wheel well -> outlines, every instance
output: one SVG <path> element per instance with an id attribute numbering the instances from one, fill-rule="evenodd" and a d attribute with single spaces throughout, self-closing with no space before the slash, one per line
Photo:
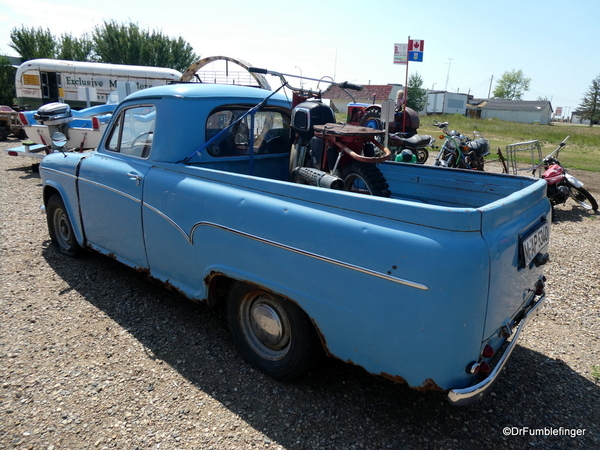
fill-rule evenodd
<path id="1" fill-rule="evenodd" d="M 43 193 L 43 199 L 44 205 L 46 205 L 49 199 L 53 194 L 57 194 L 60 195 L 59 191 L 53 187 L 47 186 L 46 186 Z"/>
<path id="2" fill-rule="evenodd" d="M 225 314 L 227 310 L 227 301 L 231 291 L 236 284 L 240 283 L 260 289 L 286 299 L 295 304 L 310 318 L 302 306 L 292 299 L 286 296 L 282 295 L 263 286 L 258 284 L 243 280 L 239 280 L 222 273 L 212 272 L 205 280 L 207 287 L 207 300 L 208 306 L 220 312 Z M 311 317 L 310 321 L 321 342 L 321 346 L 327 354 L 329 354 L 325 340 L 319 328 Z"/>

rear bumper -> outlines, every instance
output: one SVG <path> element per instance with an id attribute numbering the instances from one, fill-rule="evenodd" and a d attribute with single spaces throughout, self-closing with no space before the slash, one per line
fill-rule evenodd
<path id="1" fill-rule="evenodd" d="M 513 332 L 509 339 L 509 343 L 501 357 L 489 376 L 477 384 L 466 388 L 451 390 L 448 394 L 448 399 L 450 403 L 456 406 L 464 406 L 472 403 L 478 400 L 489 391 L 499 375 L 516 345 L 521 333 L 531 318 L 535 316 L 539 309 L 546 299 L 545 295 L 542 295 L 521 320 L 518 326 Z"/>

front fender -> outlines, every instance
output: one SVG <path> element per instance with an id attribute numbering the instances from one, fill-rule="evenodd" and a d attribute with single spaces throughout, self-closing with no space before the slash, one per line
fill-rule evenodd
<path id="1" fill-rule="evenodd" d="M 580 188 L 583 187 L 584 184 L 576 178 L 573 176 L 567 173 L 566 172 L 565 176 L 567 180 L 572 186 L 576 188 Z"/>
<path id="2" fill-rule="evenodd" d="M 79 210 L 79 203 L 77 189 L 77 172 L 79 163 L 85 156 L 81 154 L 64 154 L 56 153 L 47 156 L 43 159 L 40 168 L 40 174 L 42 179 L 44 207 L 46 206 L 49 199 L 55 193 L 61 196 L 70 219 L 78 244 L 84 246 L 85 239 L 81 217 Z"/>

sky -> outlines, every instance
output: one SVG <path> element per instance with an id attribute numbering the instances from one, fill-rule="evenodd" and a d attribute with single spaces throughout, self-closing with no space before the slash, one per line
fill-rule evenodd
<path id="1" fill-rule="evenodd" d="M 11 29 L 23 27 L 49 29 L 57 38 L 64 33 L 79 37 L 110 19 L 125 24 L 132 22 L 147 30 L 159 30 L 166 36 L 185 39 L 200 57 L 223 55 L 244 60 L 255 66 L 280 72 L 316 78 L 327 76 L 360 84 L 405 84 L 406 75 L 420 74 L 424 88 L 470 94 L 485 99 L 505 72 L 519 70 L 532 81 L 522 100 L 547 98 L 555 109 L 562 107 L 564 116 L 576 109 L 594 79 L 600 75 L 600 0 L 504 0 L 500 1 L 462 0 L 371 0 L 367 1 L 309 0 L 296 1 L 236 0 L 101 0 L 97 1 L 47 0 L 0 0 L 0 55 L 19 56 L 9 46 Z M 393 63 L 394 44 L 407 42 L 409 38 L 424 41 L 423 62 L 412 62 L 407 66 Z M 269 78 L 271 86 L 278 87 L 276 79 Z"/>

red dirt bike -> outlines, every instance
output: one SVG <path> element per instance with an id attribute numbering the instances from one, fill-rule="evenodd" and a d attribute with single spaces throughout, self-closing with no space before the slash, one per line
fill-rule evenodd
<path id="1" fill-rule="evenodd" d="M 558 146 L 554 151 L 547 156 L 537 165 L 532 168 L 533 175 L 538 169 L 543 168 L 545 172 L 540 176 L 548 182 L 547 194 L 552 206 L 564 203 L 571 198 L 586 210 L 598 211 L 598 204 L 594 197 L 583 187 L 583 183 L 573 176 L 568 174 L 557 159 L 560 151 L 565 145 L 569 136 L 567 136 Z"/>
<path id="2" fill-rule="evenodd" d="M 322 102 L 321 91 L 306 90 L 291 86 L 285 77 L 293 77 L 336 85 L 347 93 L 347 89 L 360 90 L 362 86 L 357 86 L 346 82 L 338 83 L 327 80 L 302 77 L 256 68 L 249 68 L 250 72 L 273 75 L 280 78 L 282 85 L 293 92 L 291 127 L 295 134 L 290 156 L 290 175 L 292 180 L 299 183 L 378 196 L 390 197 L 389 186 L 376 164 L 391 159 L 391 152 L 377 140 L 386 132 L 368 127 L 337 123 L 332 108 Z"/>

